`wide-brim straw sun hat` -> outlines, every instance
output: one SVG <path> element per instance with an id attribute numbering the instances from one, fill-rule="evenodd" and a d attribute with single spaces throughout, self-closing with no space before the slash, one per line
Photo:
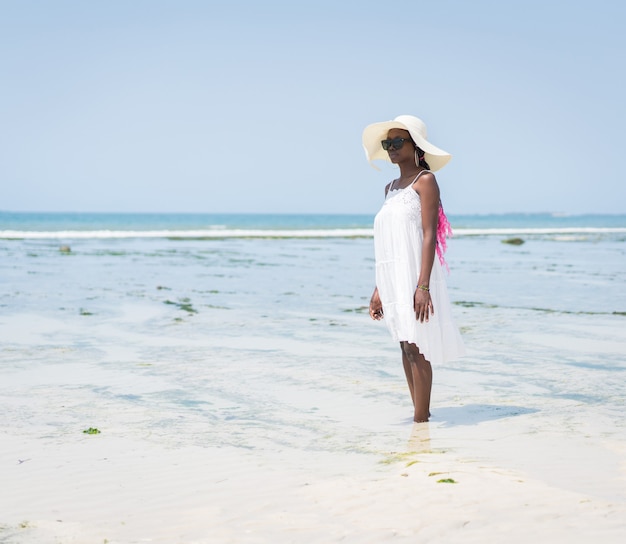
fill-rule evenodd
<path id="1" fill-rule="evenodd" d="M 381 141 L 387 138 L 389 130 L 395 128 L 407 130 L 416 145 L 424 151 L 425 159 L 429 166 L 431 171 L 436 171 L 444 167 L 451 160 L 451 155 L 430 143 L 427 139 L 427 131 L 425 123 L 420 119 L 414 116 L 408 115 L 401 115 L 390 121 L 382 122 L 371 124 L 364 129 L 362 139 L 367 159 L 374 168 L 378 169 L 373 163 L 374 160 L 385 160 L 389 161 L 388 153 L 382 147 Z"/>

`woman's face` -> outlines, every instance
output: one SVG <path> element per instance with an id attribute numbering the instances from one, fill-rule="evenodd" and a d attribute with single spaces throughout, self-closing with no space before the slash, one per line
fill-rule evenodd
<path id="1" fill-rule="evenodd" d="M 387 140 L 393 140 L 397 138 L 401 138 L 406 140 L 398 150 L 394 146 L 389 148 L 387 151 L 390 161 L 395 164 L 409 160 L 414 160 L 414 155 L 415 149 L 411 141 L 409 132 L 406 130 L 394 128 L 389 130 L 387 136 Z"/>

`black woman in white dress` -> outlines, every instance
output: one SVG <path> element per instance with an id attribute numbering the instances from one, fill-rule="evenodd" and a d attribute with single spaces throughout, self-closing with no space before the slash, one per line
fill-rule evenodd
<path id="1" fill-rule="evenodd" d="M 399 166 L 400 175 L 385 187 L 385 201 L 374 221 L 374 239 L 376 266 L 376 287 L 370 301 L 370 316 L 376 320 L 384 319 L 394 340 L 400 343 L 403 365 L 414 406 L 414 422 L 424 422 L 429 420 L 432 383 L 432 367 L 463 355 L 465 350 L 459 331 L 453 320 L 443 269 L 446 236 L 452 232 L 441 205 L 439 188 L 433 172 L 443 167 L 452 158 L 449 154 L 428 142 L 425 124 L 418 118 L 403 114 L 392 121 L 372 124 L 364 129 L 363 143 L 368 160 L 385 159 Z"/>

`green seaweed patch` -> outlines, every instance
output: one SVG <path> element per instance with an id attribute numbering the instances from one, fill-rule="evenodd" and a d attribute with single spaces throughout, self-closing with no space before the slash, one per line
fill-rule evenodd
<path id="1" fill-rule="evenodd" d="M 196 309 L 193 307 L 189 298 L 182 298 L 177 302 L 169 300 L 169 299 L 164 301 L 164 304 L 173 305 L 177 307 L 181 310 L 188 312 L 190 314 L 198 313 Z"/>
<path id="2" fill-rule="evenodd" d="M 406 467 L 409 467 L 419 462 L 418 460 L 414 460 L 409 462 L 406 464 Z"/>
<path id="3" fill-rule="evenodd" d="M 359 306 L 361 307 L 343 309 L 342 312 L 347 313 L 368 313 L 369 311 L 369 307 L 367 306 Z"/>
<path id="4" fill-rule="evenodd" d="M 453 304 L 464 307 L 468 307 L 469 308 L 483 305 L 479 302 L 463 301 L 454 301 Z"/>
<path id="5" fill-rule="evenodd" d="M 108 250 L 104 249 L 106 250 L 100 250 L 93 252 L 93 255 L 98 256 L 114 256 L 112 257 L 119 256 L 134 255 L 138 255 L 141 253 L 133 252 L 129 252 L 121 250 Z"/>
<path id="6" fill-rule="evenodd" d="M 515 238 L 510 238 L 501 240 L 502 243 L 512 245 L 521 245 L 525 243 L 524 239 L 517 237 L 513 237 Z"/>
<path id="7" fill-rule="evenodd" d="M 388 465 L 399 462 L 403 462 L 409 460 L 418 453 L 414 451 L 409 452 L 401 453 L 391 453 L 378 463 Z"/>
<path id="8" fill-rule="evenodd" d="M 477 307 L 482 308 L 501 308 L 527 310 L 550 314 L 577 315 L 617 315 L 626 316 L 626 312 L 622 311 L 615 311 L 611 312 L 605 311 L 584 311 L 562 310 L 549 308 L 514 306 L 500 306 L 481 302 L 467 301 L 453 301 L 453 304 L 459 306 L 469 308 Z"/>
<path id="9" fill-rule="evenodd" d="M 458 482 L 451 478 L 444 478 L 437 480 L 437 483 L 449 483 L 454 484 L 458 483 Z M 428 474 L 429 477 L 441 475 L 446 474 L 445 472 L 432 472 Z"/>
<path id="10" fill-rule="evenodd" d="M 86 434 L 92 435 L 101 434 L 101 432 L 99 429 L 91 427 L 90 427 L 87 429 L 83 430 L 83 433 Z"/>
<path id="11" fill-rule="evenodd" d="M 545 308 L 532 307 L 530 308 L 532 311 L 536 311 L 551 314 L 562 313 L 555 309 Z"/>
<path id="12" fill-rule="evenodd" d="M 481 302 L 471 301 L 455 301 L 452 303 L 458 306 L 470 308 L 474 307 L 491 308 L 495 308 L 498 306 Z"/>

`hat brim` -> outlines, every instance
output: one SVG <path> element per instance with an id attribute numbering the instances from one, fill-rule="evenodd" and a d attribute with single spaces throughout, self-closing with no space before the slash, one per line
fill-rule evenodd
<path id="1" fill-rule="evenodd" d="M 378 169 L 373 163 L 374 160 L 384 160 L 391 162 L 387 152 L 382 148 L 381 141 L 387 138 L 388 131 L 395 128 L 408 131 L 416 145 L 425 152 L 425 159 L 429 166 L 431 171 L 436 171 L 444 167 L 450 160 L 452 156 L 448 153 L 432 144 L 426 140 L 418 133 L 399 121 L 387 121 L 372 124 L 367 126 L 363 132 L 362 141 L 367 159 L 374 168 Z"/>

